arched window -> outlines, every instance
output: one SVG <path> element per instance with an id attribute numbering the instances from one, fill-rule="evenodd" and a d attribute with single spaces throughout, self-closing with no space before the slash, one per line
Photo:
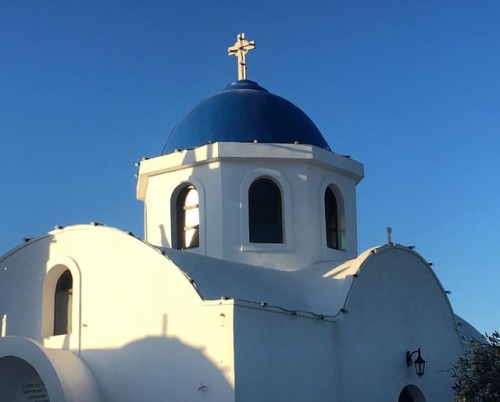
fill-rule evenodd
<path id="1" fill-rule="evenodd" d="M 413 385 L 409 385 L 404 388 L 403 389 L 400 394 L 398 400 L 398 402 L 426 402 L 426 398 L 425 397 L 418 387 L 417 387 Z"/>
<path id="2" fill-rule="evenodd" d="M 272 181 L 268 179 L 258 179 L 250 186 L 248 195 L 249 219 L 249 241 L 255 243 L 283 243 L 282 212 L 282 203 L 281 192 L 278 186 Z"/>
<path id="3" fill-rule="evenodd" d="M 333 191 L 330 187 L 327 187 L 325 193 L 324 199 L 325 207 L 325 216 L 326 238 L 327 247 L 334 249 L 340 249 L 339 213 L 338 208 L 337 200 Z"/>
<path id="4" fill-rule="evenodd" d="M 177 198 L 176 207 L 176 224 L 177 228 L 176 239 L 176 249 L 186 249 L 199 247 L 199 225 L 200 221 L 199 216 L 199 197 L 198 192 L 192 184 L 182 189 Z"/>
<path id="5" fill-rule="evenodd" d="M 405 388 L 401 392 L 398 399 L 398 402 L 414 402 L 414 399 L 410 392 Z"/>
<path id="6" fill-rule="evenodd" d="M 53 335 L 71 334 L 72 310 L 73 279 L 70 271 L 67 270 L 62 273 L 57 282 L 55 290 L 54 301 L 54 331 Z"/>

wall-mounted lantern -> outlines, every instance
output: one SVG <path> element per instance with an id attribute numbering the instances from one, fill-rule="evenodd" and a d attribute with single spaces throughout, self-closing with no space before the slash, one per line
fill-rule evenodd
<path id="1" fill-rule="evenodd" d="M 408 366 L 409 367 L 413 365 L 415 366 L 415 370 L 417 375 L 420 377 L 424 376 L 425 370 L 426 361 L 422 358 L 420 348 L 412 352 L 408 351 L 407 350 L 406 357 L 406 362 Z M 416 353 L 418 355 L 417 356 L 414 360 L 413 357 Z"/>

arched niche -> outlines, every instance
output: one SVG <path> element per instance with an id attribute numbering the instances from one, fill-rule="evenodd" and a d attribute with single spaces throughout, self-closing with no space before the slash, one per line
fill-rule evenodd
<path id="1" fill-rule="evenodd" d="M 47 272 L 44 280 L 42 292 L 42 310 L 41 331 L 45 346 L 49 347 L 79 350 L 81 326 L 80 319 L 81 291 L 81 275 L 80 270 L 76 262 L 72 259 L 68 257 L 61 257 L 56 259 L 52 259 L 47 262 Z"/>
<path id="2" fill-rule="evenodd" d="M 332 183 L 331 179 L 323 181 L 321 188 L 321 199 L 323 203 L 322 211 L 323 215 L 322 223 L 323 227 L 323 241 L 325 246 L 330 249 L 346 251 L 347 246 L 347 230 L 344 198 L 342 193 L 338 186 Z"/>
<path id="3" fill-rule="evenodd" d="M 169 216 L 168 220 L 170 228 L 162 227 L 162 246 L 177 249 L 188 249 L 193 252 L 201 254 L 205 253 L 207 219 L 205 209 L 205 190 L 201 181 L 194 177 L 190 177 L 188 180 L 180 182 L 176 185 L 170 196 Z"/>
<path id="4" fill-rule="evenodd" d="M 174 193 L 175 198 L 172 203 L 176 205 L 173 209 L 174 214 L 172 220 L 175 224 L 172 231 L 173 243 L 175 249 L 183 249 L 198 248 L 200 243 L 199 233 L 200 231 L 200 218 L 199 193 L 196 187 L 192 183 L 187 183 Z"/>
<path id="5" fill-rule="evenodd" d="M 266 178 L 259 178 L 251 184 L 248 194 L 248 205 L 249 239 L 250 243 L 283 243 L 283 204 L 281 191 L 279 187 L 273 180 Z"/>
<path id="6" fill-rule="evenodd" d="M 26 361 L 18 357 L 12 356 L 0 357 L 0 401 L 9 401 L 22 402 L 35 400 L 41 402 L 49 402 L 50 400 L 45 384 L 39 374 L 33 366 Z"/>
<path id="7" fill-rule="evenodd" d="M 0 338 L 0 401 L 19 402 L 29 401 L 48 402 L 99 402 L 103 400 L 101 390 L 93 374 L 82 360 L 74 353 L 65 350 L 47 349 L 34 340 L 18 336 L 7 336 Z"/>
<path id="8" fill-rule="evenodd" d="M 290 183 L 282 173 L 274 169 L 264 168 L 259 168 L 249 171 L 243 178 L 240 185 L 241 237 L 241 251 L 289 251 L 293 250 L 293 218 L 292 191 Z M 249 192 L 251 185 L 260 180 L 268 180 L 275 184 L 281 193 L 282 211 L 281 209 L 282 219 L 282 241 L 277 243 L 253 243 L 250 241 L 249 208 Z"/>
<path id="9" fill-rule="evenodd" d="M 426 399 L 421 391 L 417 386 L 413 385 L 406 385 L 401 391 L 398 398 L 398 402 L 426 402 Z"/>

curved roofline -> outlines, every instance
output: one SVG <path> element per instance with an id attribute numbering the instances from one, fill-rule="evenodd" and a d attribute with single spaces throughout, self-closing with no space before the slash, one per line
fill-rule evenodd
<path id="1" fill-rule="evenodd" d="M 57 225 L 54 229 L 43 234 L 36 236 L 32 238 L 26 238 L 25 242 L 18 245 L 11 249 L 6 251 L 3 255 L 0 255 L 0 262 L 17 252 L 26 247 L 28 247 L 39 241 L 41 241 L 47 238 L 58 234 L 64 231 L 76 230 L 89 229 L 95 227 L 99 227 L 110 230 L 117 231 L 117 232 L 131 236 L 144 243 L 154 248 L 156 248 L 143 240 L 137 237 L 131 232 L 126 232 L 120 229 L 110 226 L 95 222 L 92 222 L 88 224 L 77 224 L 65 226 L 61 226 Z"/>
<path id="2" fill-rule="evenodd" d="M 430 274 L 431 274 L 444 295 L 446 295 L 446 291 L 441 282 L 427 260 L 422 255 L 415 251 L 413 247 L 405 246 L 398 244 L 386 244 L 381 246 L 371 248 L 360 254 L 357 258 L 350 261 L 352 263 L 350 271 L 352 273 L 355 269 L 354 277 L 358 275 L 361 271 L 366 262 L 377 255 L 386 251 L 396 249 L 404 251 L 415 256 L 421 260 Z M 459 338 L 457 322 L 457 317 L 453 310 L 451 303 L 448 297 L 444 297 L 451 317 L 453 321 Z M 346 310 L 350 298 L 351 290 L 355 285 L 354 280 L 352 285 L 346 295 L 344 304 L 342 308 Z"/>
<path id="3" fill-rule="evenodd" d="M 133 232 L 127 232 L 117 228 L 93 222 L 90 224 L 80 224 L 68 226 L 61 226 L 40 236 L 32 238 L 26 242 L 19 245 L 8 251 L 4 254 L 0 256 L 0 263 L 17 253 L 26 248 L 32 246 L 36 243 L 50 238 L 59 236 L 64 234 L 64 232 L 80 231 L 85 230 L 103 230 L 116 233 L 116 234 L 124 236 L 131 237 L 146 246 L 152 251 L 162 256 L 180 271 L 201 300 L 203 298 L 199 292 L 193 279 L 180 267 L 171 259 L 163 249 L 152 244 L 138 237 Z"/>
<path id="4" fill-rule="evenodd" d="M 215 142 L 251 142 L 274 143 L 292 143 L 307 144 L 330 150 L 328 143 L 312 120 L 298 107 L 286 99 L 271 93 L 256 82 L 249 80 L 240 80 L 229 84 L 223 91 L 204 100 L 194 106 L 174 128 L 168 138 L 161 155 L 169 154 L 177 150 L 192 149 Z"/>
<path id="5" fill-rule="evenodd" d="M 361 254 L 355 259 L 351 260 L 357 262 L 353 265 L 357 268 L 356 274 L 358 274 L 361 270 L 366 261 L 371 258 L 375 254 L 379 254 L 387 250 L 392 249 L 390 250 L 397 249 L 402 250 L 414 255 L 420 259 L 426 266 L 428 270 L 432 275 L 434 279 L 444 293 L 446 293 L 446 291 L 436 274 L 427 261 L 422 255 L 415 251 L 413 247 L 405 246 L 398 244 L 385 244 L 385 245 L 373 247 L 365 251 Z M 449 307 L 452 314 L 453 314 L 453 310 L 451 304 L 447 297 L 446 299 Z"/>

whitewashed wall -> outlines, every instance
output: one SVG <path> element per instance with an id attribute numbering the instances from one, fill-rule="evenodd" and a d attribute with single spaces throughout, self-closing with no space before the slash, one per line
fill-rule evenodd
<path id="1" fill-rule="evenodd" d="M 345 306 L 347 312 L 339 323 L 339 342 L 342 346 L 340 355 L 341 369 L 336 380 L 342 390 L 341 400 L 356 402 L 360 401 L 373 400 L 373 395 L 377 395 L 377 400 L 397 400 L 399 394 L 405 386 L 412 384 L 419 388 L 427 401 L 453 401 L 452 380 L 447 371 L 450 367 L 450 363 L 456 361 L 462 352 L 464 345 L 460 342 L 454 315 L 445 292 L 435 275 L 425 260 L 416 253 L 405 247 L 387 245 L 373 252 L 364 253 L 353 264 L 358 264 L 359 272 L 354 281 Z M 421 347 L 422 356 L 427 362 L 425 375 L 419 379 L 413 368 L 406 365 L 405 358 L 406 351 L 413 351 Z"/>
<path id="2" fill-rule="evenodd" d="M 66 377 L 65 372 L 74 372 L 75 364 L 63 356 L 73 356 L 90 368 L 105 401 L 171 400 L 180 401 L 233 401 L 234 397 L 232 307 L 203 303 L 189 279 L 163 255 L 147 244 L 123 232 L 110 228 L 81 225 L 55 231 L 42 238 L 34 240 L 3 258 L 0 282 L 0 315 L 7 315 L 6 336 L 0 339 L 0 361 L 9 354 L 19 357 L 34 367 L 47 387 L 49 394 L 58 395 L 53 383 L 71 396 L 79 389 L 79 376 Z M 46 272 L 64 265 L 71 270 L 74 279 L 73 306 L 72 334 L 42 337 L 44 313 L 43 290 Z M 32 342 L 36 344 L 41 357 L 26 353 Z M 49 355 L 53 347 L 67 354 L 51 359 Z M 12 346 L 12 339 L 30 339 L 17 346 Z M 227 325 L 220 325 L 220 316 L 226 317 Z M 56 367 L 62 374 L 55 375 Z"/>
<path id="3" fill-rule="evenodd" d="M 145 201 L 145 228 L 146 238 L 150 243 L 167 247 L 172 247 L 172 196 L 181 183 L 190 182 L 196 186 L 200 194 L 200 247 L 188 251 L 223 259 L 285 270 L 294 270 L 325 259 L 343 261 L 353 258 L 357 255 L 356 199 L 355 186 L 363 177 L 363 165 L 345 157 L 308 145 L 277 144 L 217 143 L 192 150 L 178 152 L 141 162 L 137 196 Z M 257 177 L 272 178 L 281 187 L 283 199 L 284 244 L 262 244 L 250 243 L 248 239 L 248 188 Z M 327 184 L 333 184 L 339 189 L 345 210 L 346 230 L 345 250 L 333 250 L 326 247 L 324 215 L 324 192 Z"/>

